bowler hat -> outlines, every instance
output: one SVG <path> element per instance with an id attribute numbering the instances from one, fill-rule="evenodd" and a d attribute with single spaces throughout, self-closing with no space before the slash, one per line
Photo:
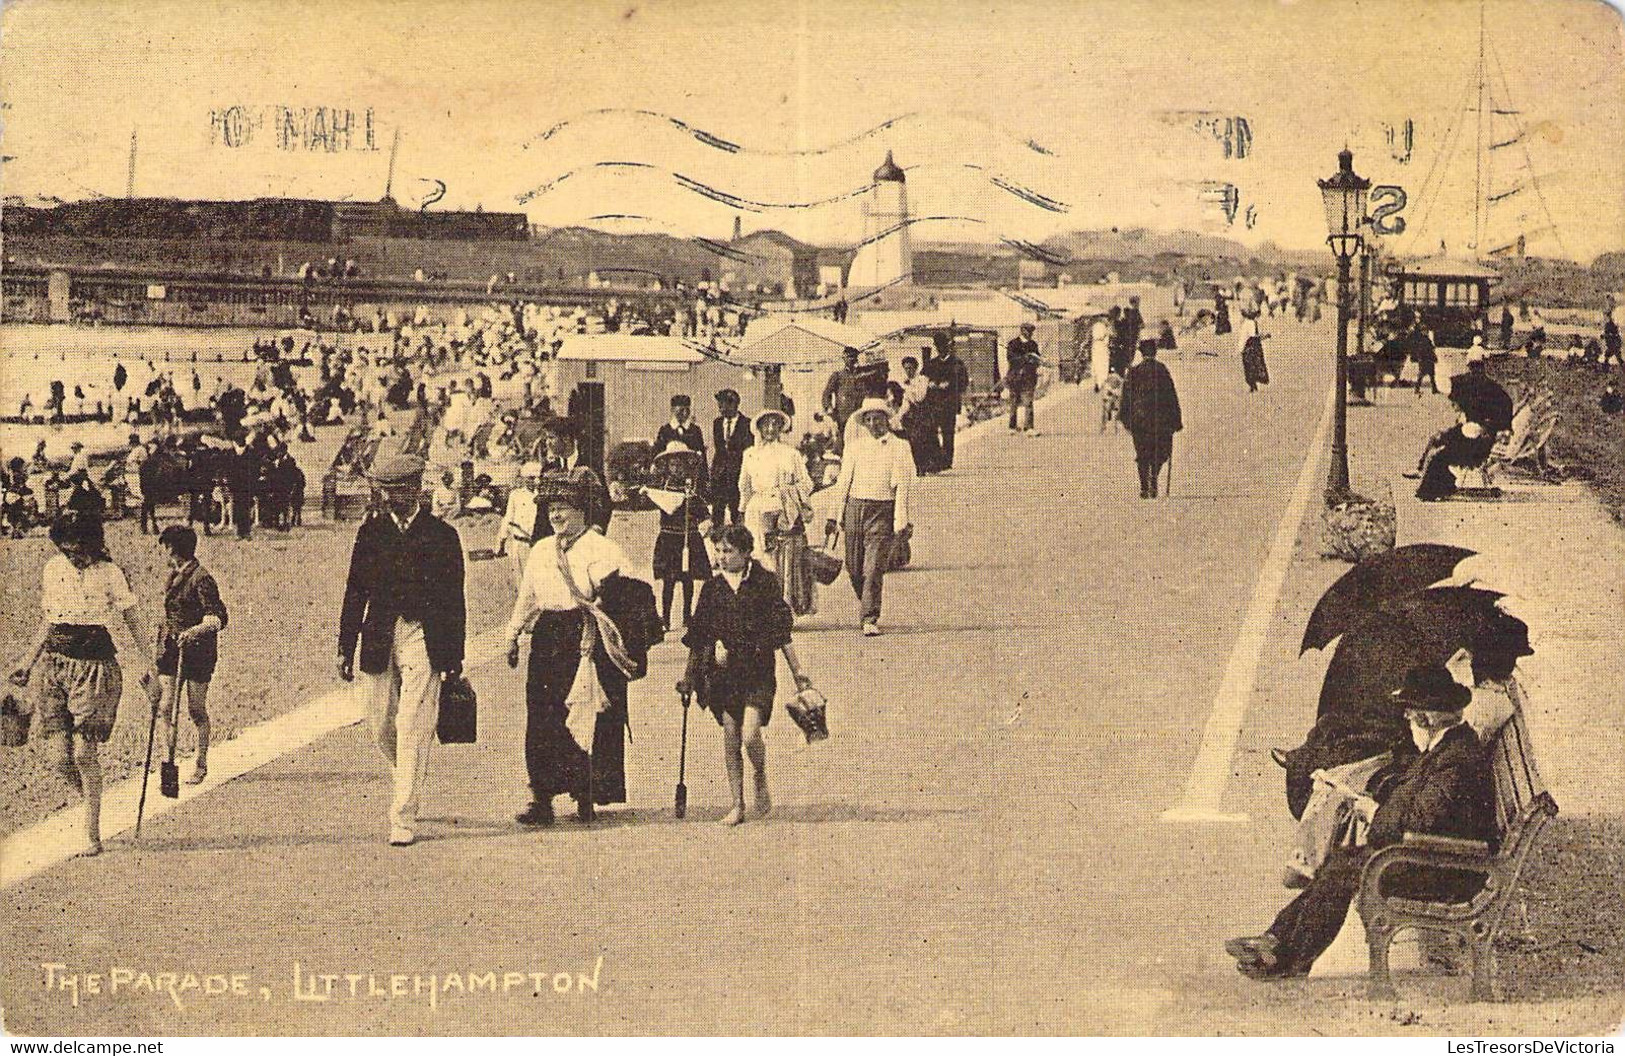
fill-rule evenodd
<path id="1" fill-rule="evenodd" d="M 670 404 L 673 408 L 691 406 L 691 398 L 686 394 L 679 393 L 672 396 L 670 400 Z"/>
<path id="2" fill-rule="evenodd" d="M 405 485 L 421 481 L 425 468 L 424 460 L 414 455 L 402 453 L 381 457 L 374 462 L 369 474 L 373 482 L 382 486 Z"/>
<path id="3" fill-rule="evenodd" d="M 1444 666 L 1439 664 L 1416 665 L 1407 672 L 1402 686 L 1391 693 L 1392 697 L 1408 708 L 1427 711 L 1453 712 L 1462 710 L 1472 700 L 1472 691 L 1455 680 Z"/>
<path id="4" fill-rule="evenodd" d="M 740 402 L 740 396 L 738 392 L 730 388 L 724 388 L 715 393 L 715 400 L 718 402 L 731 402 L 736 403 Z"/>

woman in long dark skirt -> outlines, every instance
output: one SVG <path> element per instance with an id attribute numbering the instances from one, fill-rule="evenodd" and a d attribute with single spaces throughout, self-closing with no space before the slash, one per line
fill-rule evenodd
<path id="1" fill-rule="evenodd" d="M 1258 314 L 1244 311 L 1244 320 L 1239 334 L 1242 338 L 1241 357 L 1245 380 L 1250 392 L 1256 392 L 1259 385 L 1270 383 L 1264 352 L 1263 340 L 1267 336 L 1260 331 Z"/>
<path id="2" fill-rule="evenodd" d="M 526 683 L 525 759 L 533 801 L 516 819 L 529 826 L 553 823 L 552 799 L 561 794 L 576 799 L 579 820 L 592 820 L 595 805 L 625 802 L 624 733 L 627 720 L 627 678 L 610 656 L 588 608 L 607 578 L 619 574 L 628 562 L 619 545 L 587 526 L 592 489 L 566 477 L 544 479 L 537 500 L 547 503 L 554 535 L 538 542 L 531 550 L 508 627 L 508 663 L 517 668 L 520 635 L 531 625 L 531 644 Z M 569 702 L 583 655 L 591 655 L 605 702 L 596 715 L 589 751 L 571 732 Z"/>

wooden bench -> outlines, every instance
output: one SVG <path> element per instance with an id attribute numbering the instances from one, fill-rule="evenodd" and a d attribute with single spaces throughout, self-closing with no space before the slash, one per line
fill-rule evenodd
<path id="1" fill-rule="evenodd" d="M 1471 1000 L 1494 1001 L 1494 945 L 1509 906 L 1518 895 L 1518 880 L 1535 841 L 1559 809 L 1538 774 L 1516 683 L 1510 693 L 1515 706 L 1513 715 L 1490 743 L 1499 849 L 1495 853 L 1483 842 L 1409 833 L 1401 843 L 1382 848 L 1371 855 L 1363 871 L 1357 906 L 1365 927 L 1369 951 L 1369 996 L 1374 1000 L 1398 999 L 1389 968 L 1389 946 L 1398 930 L 1410 928 L 1461 938 L 1471 952 Z M 1378 890 L 1385 872 L 1402 863 L 1458 870 L 1484 876 L 1484 888 L 1466 903 L 1430 902 L 1384 895 Z"/>

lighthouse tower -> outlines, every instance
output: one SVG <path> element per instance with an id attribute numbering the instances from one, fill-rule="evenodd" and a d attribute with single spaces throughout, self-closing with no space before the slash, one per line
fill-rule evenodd
<path id="1" fill-rule="evenodd" d="M 899 282 L 907 283 L 912 270 L 911 240 L 905 175 L 888 150 L 885 161 L 874 173 L 875 186 L 864 202 L 864 245 L 857 251 L 848 275 L 848 285 L 855 287 L 877 287 Z"/>

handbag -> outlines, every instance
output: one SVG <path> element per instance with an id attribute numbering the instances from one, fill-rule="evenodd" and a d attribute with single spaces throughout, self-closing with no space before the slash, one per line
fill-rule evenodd
<path id="1" fill-rule="evenodd" d="M 6 692 L 0 702 L 0 747 L 21 747 L 27 743 L 32 715 L 31 711 L 24 710 L 17 698 L 11 692 Z"/>
<path id="2" fill-rule="evenodd" d="M 447 677 L 442 683 L 437 723 L 437 737 L 441 744 L 471 744 L 477 741 L 477 695 L 467 678 L 460 675 Z"/>
<path id="3" fill-rule="evenodd" d="M 828 586 L 834 583 L 842 571 L 843 563 L 841 558 L 826 550 L 808 547 L 805 551 L 805 560 L 814 579 L 822 585 Z"/>
<path id="4" fill-rule="evenodd" d="M 815 689 L 809 688 L 801 691 L 785 705 L 786 711 L 801 730 L 809 744 L 827 739 L 829 735 L 826 713 L 826 699 Z"/>
<path id="5" fill-rule="evenodd" d="M 887 571 L 895 571 L 909 567 L 912 560 L 911 535 L 898 533 L 893 536 L 888 551 Z"/>

